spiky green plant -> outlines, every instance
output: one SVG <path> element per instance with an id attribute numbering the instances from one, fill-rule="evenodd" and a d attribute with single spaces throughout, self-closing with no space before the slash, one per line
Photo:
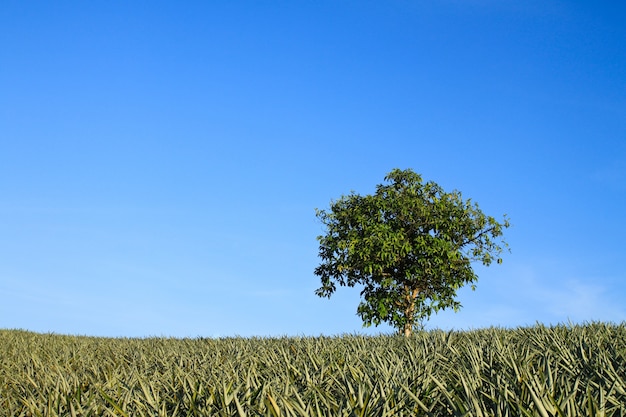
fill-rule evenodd
<path id="1" fill-rule="evenodd" d="M 420 332 L 412 337 L 347 335 L 343 337 L 183 339 L 154 338 L 136 339 L 118 339 L 40 334 L 15 330 L 0 330 L 0 416 L 394 416 L 626 416 L 626 324 L 591 323 L 584 325 L 538 326 L 511 330 L 495 328 L 463 332 L 451 331 Z"/>

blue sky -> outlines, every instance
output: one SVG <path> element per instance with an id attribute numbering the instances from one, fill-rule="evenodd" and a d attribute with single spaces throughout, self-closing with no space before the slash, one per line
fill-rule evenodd
<path id="1" fill-rule="evenodd" d="M 475 266 L 480 278 L 475 292 L 463 288 L 459 295 L 463 310 L 434 315 L 427 328 L 460 329 L 606 320 L 626 321 L 626 220 L 626 7 L 619 2 L 471 0 L 381 1 L 23 2 L 8 0 L 0 4 L 0 236 L 0 327 L 46 332 L 108 336 L 270 336 L 392 332 L 390 327 L 362 329 L 357 313 L 358 289 L 341 289 L 329 300 L 316 297 L 317 236 L 324 232 L 313 211 L 352 191 L 370 194 L 392 168 L 410 168 L 449 190 L 458 189 L 493 217 L 508 214 L 513 226 L 504 235 L 512 248 L 502 265 Z"/>

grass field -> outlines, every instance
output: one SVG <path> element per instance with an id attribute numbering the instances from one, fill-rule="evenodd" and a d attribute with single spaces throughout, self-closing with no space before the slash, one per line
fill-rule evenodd
<path id="1" fill-rule="evenodd" d="M 463 331 L 433 331 L 418 333 L 408 339 L 396 336 L 371 337 L 352 335 L 338 337 L 183 339 L 155 338 L 132 339 L 40 334 L 18 330 L 0 330 L 0 416 L 397 416 L 626 416 L 626 324 L 589 323 L 580 325 Z"/>

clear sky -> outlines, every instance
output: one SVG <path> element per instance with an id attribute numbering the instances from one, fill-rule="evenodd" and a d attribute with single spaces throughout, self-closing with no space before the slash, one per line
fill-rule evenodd
<path id="1" fill-rule="evenodd" d="M 623 2 L 477 0 L 405 1 L 79 1 L 29 2 L 4 0 L 0 10 L 0 328 L 102 336 L 166 336 L 185 337 L 371 334 L 392 332 L 387 325 L 363 330 L 356 312 L 360 290 L 342 287 L 330 300 L 316 297 L 317 236 L 324 232 L 314 213 L 349 191 L 370 194 L 392 168 L 410 168 L 449 191 L 456 189 L 478 203 L 485 213 L 500 218 L 506 212 L 513 226 L 504 234 L 511 248 L 502 265 L 475 268 L 480 278 L 475 292 L 464 288 L 459 295 L 463 310 L 435 315 L 426 328 L 455 329 L 626 320 L 626 7 Z"/>

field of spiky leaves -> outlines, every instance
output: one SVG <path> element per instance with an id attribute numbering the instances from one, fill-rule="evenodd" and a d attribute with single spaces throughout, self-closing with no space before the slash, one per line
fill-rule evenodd
<path id="1" fill-rule="evenodd" d="M 589 323 L 584 325 L 536 326 L 527 328 L 421 332 L 408 339 L 396 336 L 367 336 L 349 335 L 340 337 L 183 339 L 154 338 L 132 339 L 39 334 L 17 330 L 0 330 L 0 416 L 423 416 L 626 416 L 626 324 Z"/>

